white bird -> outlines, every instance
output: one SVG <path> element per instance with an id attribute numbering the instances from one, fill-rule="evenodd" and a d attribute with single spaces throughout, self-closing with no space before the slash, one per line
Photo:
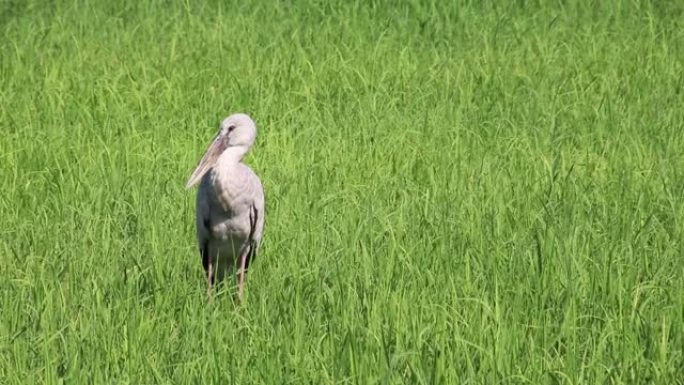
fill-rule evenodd
<path id="1" fill-rule="evenodd" d="M 209 292 L 216 281 L 221 282 L 226 274 L 237 266 L 238 298 L 242 299 L 245 276 L 250 262 L 254 260 L 262 237 L 264 222 L 264 193 L 260 179 L 248 166 L 241 162 L 254 142 L 257 134 L 255 123 L 247 114 L 238 113 L 225 118 L 220 125 L 218 134 L 210 145 L 186 184 L 186 188 L 190 188 L 200 181 L 196 202 L 196 215 L 197 239 L 204 269 L 208 278 Z"/>

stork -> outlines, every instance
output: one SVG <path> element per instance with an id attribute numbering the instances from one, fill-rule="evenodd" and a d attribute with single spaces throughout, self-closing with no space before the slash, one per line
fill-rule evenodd
<path id="1" fill-rule="evenodd" d="M 238 299 L 242 300 L 245 278 L 249 264 L 254 260 L 263 234 L 264 218 L 264 194 L 261 182 L 253 170 L 242 162 L 242 158 L 247 154 L 254 142 L 257 134 L 255 123 L 247 114 L 238 113 L 229 116 L 221 122 L 218 133 L 208 148 L 187 182 L 186 188 L 190 188 L 199 183 L 196 201 L 196 225 L 198 246 L 208 283 L 209 294 L 215 283 L 223 280 L 227 272 L 232 272 L 237 265 Z"/>

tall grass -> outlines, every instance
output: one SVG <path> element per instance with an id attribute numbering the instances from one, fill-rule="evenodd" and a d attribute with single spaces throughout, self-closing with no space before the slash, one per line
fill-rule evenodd
<path id="1" fill-rule="evenodd" d="M 606 384 L 684 384 L 684 181 L 683 6 L 676 2 L 440 2 L 206 2 L 4 1 L 0 13 L 0 384 L 56 383 L 205 384 L 245 383 Z M 228 292 L 208 301 L 194 234 L 194 193 L 182 187 L 221 118 L 238 111 L 248 112 L 259 125 L 257 144 L 246 160 L 263 179 L 268 200 L 264 245 L 248 276 L 246 302 L 236 306 Z"/>

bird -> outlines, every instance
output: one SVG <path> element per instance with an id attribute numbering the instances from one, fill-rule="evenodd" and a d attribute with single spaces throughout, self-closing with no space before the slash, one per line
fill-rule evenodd
<path id="1" fill-rule="evenodd" d="M 199 183 L 196 199 L 196 222 L 197 240 L 203 267 L 207 278 L 209 296 L 214 285 L 222 282 L 228 273 L 237 270 L 238 300 L 242 302 L 246 274 L 250 263 L 254 261 L 262 239 L 265 217 L 265 203 L 263 186 L 260 179 L 252 169 L 241 161 L 255 142 L 257 132 L 256 125 L 249 115 L 242 113 L 234 113 L 221 121 L 218 132 L 189 178 L 186 185 L 187 190 Z"/>

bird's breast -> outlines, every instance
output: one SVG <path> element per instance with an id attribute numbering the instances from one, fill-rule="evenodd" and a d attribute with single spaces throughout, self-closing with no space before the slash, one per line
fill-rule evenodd
<path id="1" fill-rule="evenodd" d="M 251 200 L 249 191 L 242 175 L 238 173 L 233 174 L 213 172 L 210 180 L 208 191 L 208 197 L 211 215 L 211 220 L 210 229 L 215 238 L 220 239 L 235 236 L 241 237 L 250 233 L 250 226 L 249 213 Z"/>

